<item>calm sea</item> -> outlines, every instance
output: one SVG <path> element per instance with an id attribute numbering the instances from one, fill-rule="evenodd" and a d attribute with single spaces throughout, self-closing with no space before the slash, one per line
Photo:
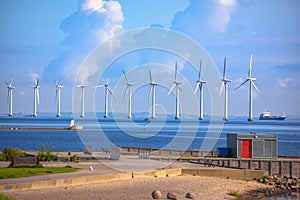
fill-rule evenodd
<path id="1" fill-rule="evenodd" d="M 200 121 L 194 119 L 178 120 L 167 119 L 165 120 L 157 119 L 149 121 L 144 119 L 136 120 L 123 119 L 117 120 L 107 119 L 75 118 L 75 124 L 84 126 L 82 131 L 68 130 L 0 130 L 0 149 L 11 147 L 27 150 L 36 150 L 44 146 L 49 147 L 53 150 L 77 150 L 82 151 L 85 145 L 91 145 L 94 150 L 101 150 L 105 147 L 107 148 L 112 145 L 119 146 L 147 147 L 152 148 L 181 149 L 187 149 L 192 150 L 196 149 L 207 150 L 215 150 L 219 147 L 226 147 L 226 137 L 227 133 L 266 134 L 276 134 L 278 137 L 278 155 L 283 156 L 300 156 L 300 120 L 270 121 L 260 121 L 248 122 L 244 119 L 240 120 L 231 120 L 224 123 L 222 120 L 214 122 L 208 120 Z M 65 127 L 69 125 L 71 118 L 67 117 L 58 118 L 46 116 L 32 117 L 16 116 L 12 117 L 0 116 L 0 126 L 11 126 L 16 127 L 20 126 L 55 127 Z"/>

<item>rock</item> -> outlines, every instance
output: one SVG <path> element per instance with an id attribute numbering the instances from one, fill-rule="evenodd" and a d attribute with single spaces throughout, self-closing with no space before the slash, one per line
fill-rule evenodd
<path id="1" fill-rule="evenodd" d="M 173 192 L 169 192 L 168 194 L 167 192 L 167 198 L 173 200 L 178 200 L 178 195 L 177 194 Z"/>
<path id="2" fill-rule="evenodd" d="M 195 194 L 189 192 L 186 194 L 186 198 L 191 199 L 196 199 Z"/>
<path id="3" fill-rule="evenodd" d="M 158 190 L 154 190 L 151 194 L 152 198 L 155 199 L 161 199 L 162 196 L 160 191 Z"/>

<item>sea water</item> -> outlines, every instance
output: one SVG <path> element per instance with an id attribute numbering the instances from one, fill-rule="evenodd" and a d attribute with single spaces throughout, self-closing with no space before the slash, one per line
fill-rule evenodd
<path id="1" fill-rule="evenodd" d="M 300 156 L 300 120 L 270 121 L 259 121 L 249 122 L 244 119 L 237 119 L 224 122 L 221 120 L 217 121 L 209 120 L 199 121 L 195 119 L 180 120 L 164 119 L 156 119 L 152 120 L 144 119 L 100 119 L 63 117 L 59 118 L 48 116 L 31 117 L 17 116 L 10 117 L 0 116 L 0 126 L 23 127 L 67 127 L 72 119 L 76 120 L 74 124 L 83 126 L 83 130 L 0 130 L 0 150 L 10 147 L 27 150 L 36 150 L 44 146 L 51 148 L 53 150 L 65 150 L 69 151 L 73 150 L 82 151 L 85 145 L 90 145 L 95 150 L 102 150 L 103 147 L 108 148 L 112 145 L 119 146 L 128 146 L 146 148 L 159 148 L 188 150 L 215 150 L 219 147 L 226 147 L 226 137 L 227 133 L 266 134 L 276 134 L 278 137 L 278 156 Z"/>

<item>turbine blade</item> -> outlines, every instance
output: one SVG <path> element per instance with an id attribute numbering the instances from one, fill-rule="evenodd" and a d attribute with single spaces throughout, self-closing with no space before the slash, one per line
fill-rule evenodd
<path id="1" fill-rule="evenodd" d="M 11 87 L 13 82 L 13 78 L 11 78 L 9 85 Z"/>
<path id="2" fill-rule="evenodd" d="M 219 97 L 220 97 L 223 91 L 225 85 L 223 81 L 222 83 L 219 91 Z"/>
<path id="3" fill-rule="evenodd" d="M 37 85 L 37 80 L 35 79 L 34 78 L 35 86 Z"/>
<path id="4" fill-rule="evenodd" d="M 236 88 L 234 89 L 236 90 L 246 83 L 248 80 L 246 79 L 245 81 Z"/>
<path id="5" fill-rule="evenodd" d="M 202 60 L 201 58 L 199 68 L 198 81 L 200 81 L 201 77 L 202 64 Z"/>
<path id="6" fill-rule="evenodd" d="M 122 70 L 127 84 L 129 83 L 125 72 L 124 69 Z"/>
<path id="7" fill-rule="evenodd" d="M 151 85 L 150 84 L 150 88 L 148 96 L 148 102 L 149 104 L 150 100 L 152 94 L 153 86 Z"/>
<path id="8" fill-rule="evenodd" d="M 5 83 L 7 86 L 8 88 L 9 86 L 9 85 L 6 81 Z"/>
<path id="9" fill-rule="evenodd" d="M 113 94 L 109 88 L 107 88 L 109 93 L 110 93 L 112 97 L 116 100 L 115 96 Z"/>
<path id="10" fill-rule="evenodd" d="M 90 88 L 97 88 L 104 87 L 104 85 L 97 85 L 92 87 Z"/>
<path id="11" fill-rule="evenodd" d="M 150 69 L 149 70 L 149 75 L 151 84 L 153 82 L 152 75 Z"/>
<path id="12" fill-rule="evenodd" d="M 197 82 L 194 92 L 194 94 L 196 94 L 198 87 L 199 89 L 200 82 Z"/>
<path id="13" fill-rule="evenodd" d="M 260 91 L 254 82 L 252 80 L 252 83 L 255 89 L 259 92 L 260 92 Z"/>
<path id="14" fill-rule="evenodd" d="M 105 85 L 109 85 L 110 79 L 110 78 L 106 81 Z"/>
<path id="15" fill-rule="evenodd" d="M 58 85 L 55 79 L 53 78 L 54 83 L 57 88 L 57 86 Z"/>
<path id="16" fill-rule="evenodd" d="M 180 88 L 178 85 L 179 90 L 182 92 L 181 86 Z"/>
<path id="17" fill-rule="evenodd" d="M 175 84 L 173 84 L 168 93 L 168 96 L 174 88 L 175 86 Z"/>
<path id="18" fill-rule="evenodd" d="M 252 55 L 251 53 L 250 59 L 249 68 L 248 77 L 251 77 L 252 69 Z"/>
<path id="19" fill-rule="evenodd" d="M 39 77 L 37 80 L 37 86 L 39 86 Z"/>
<path id="20" fill-rule="evenodd" d="M 223 81 L 225 79 L 226 75 L 226 57 L 224 58 L 224 62 L 223 75 Z"/>
<path id="21" fill-rule="evenodd" d="M 57 84 L 60 85 L 60 84 L 62 77 L 60 77 Z"/>
<path id="22" fill-rule="evenodd" d="M 123 101 L 124 103 L 125 97 L 129 88 L 128 86 L 127 86 L 124 93 L 123 97 Z"/>
<path id="23" fill-rule="evenodd" d="M 177 79 L 177 60 L 175 63 L 175 83 Z"/>

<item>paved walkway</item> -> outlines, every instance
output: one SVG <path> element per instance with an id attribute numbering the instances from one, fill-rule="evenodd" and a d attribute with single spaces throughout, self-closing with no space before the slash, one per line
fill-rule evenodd
<path id="1" fill-rule="evenodd" d="M 196 164 L 188 163 L 165 161 L 160 161 L 148 159 L 138 159 L 137 156 L 122 156 L 122 158 L 118 160 L 114 161 L 107 160 L 101 161 L 87 161 L 76 163 L 70 163 L 70 166 L 77 168 L 82 168 L 83 170 L 71 173 L 53 174 L 37 176 L 25 177 L 22 178 L 0 179 L 0 185 L 12 184 L 50 180 L 88 176 L 102 175 L 109 174 L 114 174 L 124 172 L 153 171 L 151 170 L 166 168 L 189 168 L 202 167 Z M 42 165 L 49 167 L 63 167 L 68 165 L 68 162 L 43 162 Z M 10 164 L 7 162 L 0 162 L 0 167 L 6 167 Z M 90 167 L 94 168 L 90 171 Z"/>

